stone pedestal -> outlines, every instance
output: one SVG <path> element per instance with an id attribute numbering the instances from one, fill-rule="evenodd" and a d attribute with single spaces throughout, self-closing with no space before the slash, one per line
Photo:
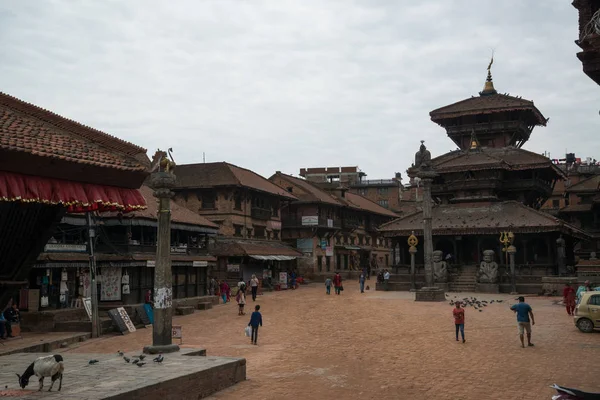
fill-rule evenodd
<path id="1" fill-rule="evenodd" d="M 435 286 L 440 289 L 445 293 L 449 291 L 449 284 L 445 282 L 437 282 L 436 281 Z"/>
<path id="2" fill-rule="evenodd" d="M 415 301 L 439 302 L 446 301 L 445 294 L 444 290 L 437 287 L 425 287 L 416 291 L 415 294 L 416 294 Z"/>
<path id="3" fill-rule="evenodd" d="M 500 293 L 499 286 L 499 284 L 487 283 L 478 283 L 477 286 L 477 291 L 483 293 L 493 293 L 495 294 Z"/>

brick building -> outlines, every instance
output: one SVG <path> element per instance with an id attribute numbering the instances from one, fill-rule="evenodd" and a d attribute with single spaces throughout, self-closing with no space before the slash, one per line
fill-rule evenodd
<path id="1" fill-rule="evenodd" d="M 105 213 L 95 217 L 96 233 L 97 238 L 95 252 L 98 274 L 103 277 L 98 284 L 99 306 L 143 303 L 145 291 L 154 288 L 154 269 L 156 253 L 158 204 L 149 187 L 144 186 L 139 190 L 146 200 L 147 208 L 124 215 L 114 212 Z M 29 287 L 47 294 L 49 303 L 42 308 L 69 308 L 75 298 L 90 297 L 89 257 L 87 253 L 88 229 L 85 216 L 81 214 L 67 214 L 54 231 L 43 252 L 39 255 L 30 275 Z M 217 259 L 209 254 L 209 238 L 216 236 L 218 227 L 203 217 L 177 204 L 171 204 L 171 251 L 174 300 L 207 295 L 207 271 L 210 264 L 214 265 Z M 128 276 L 128 290 L 123 292 L 121 283 L 123 276 Z M 61 303 L 61 287 L 68 290 L 68 296 Z"/>
<path id="2" fill-rule="evenodd" d="M 365 179 L 367 174 L 359 170 L 358 167 L 353 166 L 351 167 L 304 168 L 300 169 L 300 176 L 317 185 L 325 183 L 338 183 L 348 188 L 349 192 L 357 194 L 368 199 L 384 208 L 388 209 L 395 213 L 400 214 L 413 210 L 415 206 L 415 193 L 407 193 L 409 189 L 403 186 L 401 174 L 397 172 L 393 178 L 389 179 Z"/>
<path id="3" fill-rule="evenodd" d="M 0 277 L 0 305 L 4 306 L 9 297 L 17 298 L 20 289 L 28 283 L 33 266 L 64 215 L 68 212 L 84 213 L 89 212 L 99 213 L 117 210 L 124 214 L 146 207 L 144 199 L 138 190 L 147 176 L 150 163 L 145 149 L 8 95 L 0 92 Z M 27 295 L 21 291 L 19 306 L 27 310 Z"/>
<path id="4" fill-rule="evenodd" d="M 278 171 L 269 180 L 283 188 L 298 199 L 290 202 L 282 209 L 282 239 L 293 245 L 304 254 L 298 266 L 302 273 L 326 274 L 338 270 L 356 270 L 367 265 L 374 257 L 379 267 L 386 267 L 390 265 L 390 241 L 382 237 L 377 230 L 378 226 L 397 217 L 397 215 L 366 198 L 353 193 L 335 181 L 333 183 L 323 182 L 317 183 L 284 174 Z"/>
<path id="5" fill-rule="evenodd" d="M 248 279 L 252 273 L 261 276 L 269 270 L 271 275 L 278 270 L 291 268 L 300 253 L 281 242 L 281 222 L 280 209 L 284 203 L 296 200 L 296 197 L 252 171 L 224 162 L 178 165 L 176 170 L 177 182 L 174 199 L 176 203 L 208 219 L 220 227 L 214 253 L 218 258 L 215 275 L 222 278 L 237 278 L 241 274 Z"/>

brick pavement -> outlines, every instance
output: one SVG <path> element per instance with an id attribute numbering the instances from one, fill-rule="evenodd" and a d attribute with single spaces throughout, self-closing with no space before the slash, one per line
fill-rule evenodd
<path id="1" fill-rule="evenodd" d="M 259 347 L 250 346 L 242 331 L 250 318 L 238 316 L 235 304 L 220 305 L 210 310 L 175 318 L 175 323 L 183 325 L 184 346 L 207 347 L 208 354 L 246 358 L 249 380 L 214 395 L 213 399 L 257 398 L 262 399 L 302 398 L 323 399 L 335 396 L 346 399 L 549 399 L 553 392 L 547 387 L 553 383 L 600 392 L 600 382 L 594 368 L 581 367 L 582 361 L 592 359 L 600 350 L 600 333 L 586 334 L 579 332 L 562 307 L 553 304 L 552 298 L 528 298 L 536 317 L 533 333 L 534 348 L 521 349 L 519 342 L 515 316 L 509 309 L 509 304 L 515 302 L 510 295 L 474 295 L 481 299 L 504 299 L 505 303 L 489 305 L 481 312 L 466 308 L 466 344 L 455 342 L 451 306 L 446 303 L 416 303 L 409 292 L 367 292 L 361 296 L 356 283 L 347 283 L 342 296 L 325 296 L 323 284 L 303 286 L 298 290 L 269 293 L 259 297 L 265 325 L 259 332 Z M 119 349 L 139 351 L 151 338 L 151 330 L 140 330 L 133 334 L 88 341 L 66 352 L 115 352 Z"/>

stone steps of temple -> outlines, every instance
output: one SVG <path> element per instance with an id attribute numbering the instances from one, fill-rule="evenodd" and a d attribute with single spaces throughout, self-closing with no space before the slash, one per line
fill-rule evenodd
<path id="1" fill-rule="evenodd" d="M 451 292 L 472 292 L 476 291 L 476 285 L 456 285 L 450 284 L 448 290 Z"/>

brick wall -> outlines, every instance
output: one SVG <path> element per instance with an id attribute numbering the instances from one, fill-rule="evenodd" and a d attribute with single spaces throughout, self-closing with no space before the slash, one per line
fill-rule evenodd
<path id="1" fill-rule="evenodd" d="M 201 199 L 203 190 L 197 191 L 177 191 L 174 199 L 177 204 L 186 208 L 203 216 L 219 225 L 219 234 L 225 236 L 231 237 L 236 235 L 236 225 L 242 227 L 241 237 L 261 239 L 266 239 L 266 233 L 264 237 L 254 237 L 255 226 L 264 227 L 266 232 L 271 232 L 274 229 L 271 224 L 280 222 L 280 208 L 278 215 L 267 220 L 255 219 L 251 217 L 252 213 L 252 196 L 256 194 L 249 190 L 241 190 L 234 188 L 224 188 L 216 190 L 216 196 L 215 207 L 212 209 L 203 209 Z M 259 196 L 267 198 L 271 204 L 279 204 L 279 198 L 262 194 Z M 236 196 L 242 196 L 241 206 L 241 210 L 235 208 L 236 204 Z M 248 236 L 250 229 L 252 234 Z"/>

